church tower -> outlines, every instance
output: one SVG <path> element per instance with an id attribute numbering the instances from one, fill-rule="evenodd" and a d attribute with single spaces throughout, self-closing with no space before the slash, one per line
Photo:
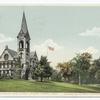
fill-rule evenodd
<path id="1" fill-rule="evenodd" d="M 25 14 L 23 11 L 22 23 L 21 24 L 21 28 L 19 33 L 17 37 L 17 42 L 18 48 L 17 52 L 18 50 L 18 54 L 21 60 L 21 67 L 22 69 L 21 74 L 21 78 L 23 78 L 24 79 L 26 74 L 27 74 L 27 70 L 30 68 L 30 36 L 28 30 L 27 24 L 25 16 Z M 27 75 L 27 79 L 28 79 L 28 75 Z"/>

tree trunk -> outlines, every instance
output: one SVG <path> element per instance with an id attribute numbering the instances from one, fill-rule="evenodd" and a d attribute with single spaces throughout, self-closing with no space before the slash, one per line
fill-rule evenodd
<path id="1" fill-rule="evenodd" d="M 79 72 L 79 85 L 81 85 L 81 76 Z"/>
<path id="2" fill-rule="evenodd" d="M 43 77 L 41 75 L 41 83 L 43 81 Z"/>
<path id="3" fill-rule="evenodd" d="M 68 78 L 68 82 L 70 82 L 70 76 L 66 77 Z"/>

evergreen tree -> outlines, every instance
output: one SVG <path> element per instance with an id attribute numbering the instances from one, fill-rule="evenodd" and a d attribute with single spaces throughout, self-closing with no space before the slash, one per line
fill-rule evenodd
<path id="1" fill-rule="evenodd" d="M 35 68 L 34 73 L 36 77 L 40 78 L 41 83 L 42 82 L 44 78 L 48 78 L 49 80 L 49 78 L 52 74 L 52 68 L 51 68 L 49 63 L 47 59 L 47 57 L 43 56 L 42 55 L 38 66 Z"/>

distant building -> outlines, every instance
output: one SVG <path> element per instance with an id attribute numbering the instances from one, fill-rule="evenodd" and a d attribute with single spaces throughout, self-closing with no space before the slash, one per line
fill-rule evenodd
<path id="1" fill-rule="evenodd" d="M 17 51 L 12 50 L 7 47 L 9 46 L 5 46 L 5 48 L 3 52 L 0 57 L 0 76 L 9 76 L 13 78 L 16 77 L 16 72 L 19 67 L 20 71 L 20 75 L 18 75 L 22 78 L 26 78 L 25 77 L 26 74 L 27 76 L 27 78 L 31 78 L 31 72 L 34 67 L 36 67 L 36 66 L 38 63 L 38 59 L 36 51 L 34 52 L 30 52 L 30 36 L 28 30 L 27 24 L 25 16 L 25 14 L 23 11 L 23 16 L 21 26 L 20 32 L 18 33 L 17 40 Z M 27 71 L 29 74 L 27 75 Z"/>

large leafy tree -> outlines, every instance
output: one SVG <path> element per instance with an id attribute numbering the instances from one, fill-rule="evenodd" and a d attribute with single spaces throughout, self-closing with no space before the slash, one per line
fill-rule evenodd
<path id="1" fill-rule="evenodd" d="M 86 52 L 84 53 L 75 55 L 77 56 L 73 58 L 72 62 L 74 63 L 73 69 L 76 73 L 77 71 L 78 77 L 78 81 L 80 82 L 78 82 L 80 86 L 82 83 L 82 77 L 86 75 L 85 74 L 88 70 L 91 64 L 91 61 L 92 55 Z"/>
<path id="2" fill-rule="evenodd" d="M 56 67 L 60 69 L 60 72 L 65 81 L 68 81 L 66 80 L 70 81 L 70 77 L 72 74 L 72 65 L 70 61 L 69 62 L 59 63 L 58 63 Z"/>
<path id="3" fill-rule="evenodd" d="M 95 77 L 98 83 L 100 83 L 100 70 L 97 70 L 95 74 Z"/>
<path id="4" fill-rule="evenodd" d="M 52 74 L 52 68 L 50 67 L 50 63 L 48 62 L 47 57 L 43 56 L 42 55 L 39 63 L 39 64 L 35 69 L 34 73 L 36 77 L 40 78 L 41 82 L 42 82 L 44 78 L 48 78 L 49 80 L 49 78 Z"/>
<path id="5" fill-rule="evenodd" d="M 100 75 L 99 77 L 100 73 L 100 57 L 99 59 L 95 59 L 92 64 L 89 70 L 89 76 L 92 83 L 96 82 L 96 81 L 100 83 Z"/>

